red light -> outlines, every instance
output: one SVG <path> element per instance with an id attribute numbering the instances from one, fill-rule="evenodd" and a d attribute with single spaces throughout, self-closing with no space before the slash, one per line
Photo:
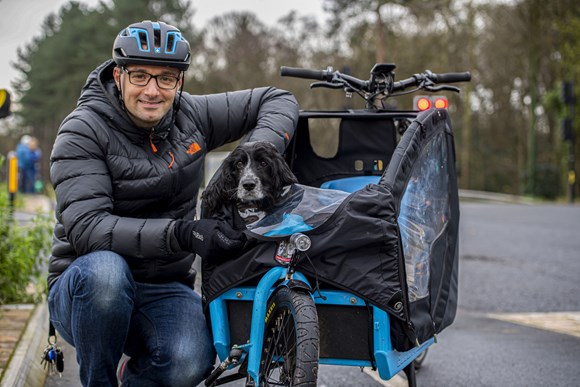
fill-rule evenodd
<path id="1" fill-rule="evenodd" d="M 428 98 L 424 97 L 422 97 L 418 99 L 416 104 L 418 109 L 418 110 L 422 111 L 427 110 L 431 108 L 431 102 Z"/>
<path id="2" fill-rule="evenodd" d="M 448 107 L 448 100 L 445 98 L 444 98 L 438 97 L 440 98 L 436 98 L 434 104 L 435 108 L 443 109 L 447 109 Z"/>

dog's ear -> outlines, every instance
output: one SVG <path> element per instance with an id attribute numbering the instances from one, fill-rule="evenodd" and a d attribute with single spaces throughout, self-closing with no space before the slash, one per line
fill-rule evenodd
<path id="1" fill-rule="evenodd" d="M 295 183 L 299 183 L 296 177 L 290 169 L 283 156 L 283 155 L 278 152 L 275 148 L 272 152 L 273 153 L 271 158 L 274 164 L 273 172 L 279 176 L 279 182 L 281 183 L 281 187 L 283 187 Z"/>
<path id="2" fill-rule="evenodd" d="M 291 184 L 298 183 L 298 181 L 296 177 L 290 169 L 289 167 L 283 158 L 281 158 L 281 164 L 280 171 L 281 179 L 283 183 L 283 186 L 289 185 Z"/>
<path id="3" fill-rule="evenodd" d="M 226 159 L 221 168 L 219 176 L 202 192 L 202 207 L 205 213 L 209 215 L 217 213 L 223 205 L 224 205 L 231 199 L 232 191 L 235 187 L 235 177 L 233 176 L 232 169 L 231 160 Z"/>

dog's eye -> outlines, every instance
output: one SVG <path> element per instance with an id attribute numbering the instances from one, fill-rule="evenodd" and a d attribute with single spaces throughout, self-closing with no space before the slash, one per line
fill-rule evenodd
<path id="1" fill-rule="evenodd" d="M 244 163 L 241 161 L 237 161 L 235 165 L 237 169 L 243 169 L 244 167 Z"/>
<path id="2" fill-rule="evenodd" d="M 269 164 L 265 161 L 263 160 L 262 161 L 261 160 L 259 164 L 261 167 L 265 167 Z"/>

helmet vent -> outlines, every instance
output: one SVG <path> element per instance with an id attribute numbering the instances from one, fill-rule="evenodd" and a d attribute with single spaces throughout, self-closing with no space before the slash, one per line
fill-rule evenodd
<path id="1" fill-rule="evenodd" d="M 154 29 L 154 46 L 155 48 L 159 48 L 161 46 L 160 44 L 161 36 L 160 38 L 161 31 L 158 29 Z"/>
<path id="2" fill-rule="evenodd" d="M 169 35 L 168 33 L 167 40 L 165 50 L 165 51 L 169 53 L 173 53 L 175 49 L 175 35 L 170 33 Z"/>
<path id="3" fill-rule="evenodd" d="M 149 48 L 149 43 L 147 37 L 147 32 L 145 31 L 139 31 L 138 33 L 138 37 L 139 43 L 141 50 L 147 51 L 151 50 Z"/>

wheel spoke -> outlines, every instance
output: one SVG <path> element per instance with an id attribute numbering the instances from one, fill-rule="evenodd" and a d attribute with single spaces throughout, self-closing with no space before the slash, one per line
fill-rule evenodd
<path id="1" fill-rule="evenodd" d="M 277 317 L 274 325 L 273 334 L 270 338 L 271 340 L 268 346 L 268 355 L 266 359 L 266 373 L 270 385 L 287 385 L 278 383 L 270 379 L 272 371 L 276 369 L 280 372 L 280 379 L 284 379 L 288 382 L 292 381 L 295 349 L 295 330 L 294 318 L 289 310 L 285 310 Z M 292 343 L 291 347 L 288 346 Z"/>

